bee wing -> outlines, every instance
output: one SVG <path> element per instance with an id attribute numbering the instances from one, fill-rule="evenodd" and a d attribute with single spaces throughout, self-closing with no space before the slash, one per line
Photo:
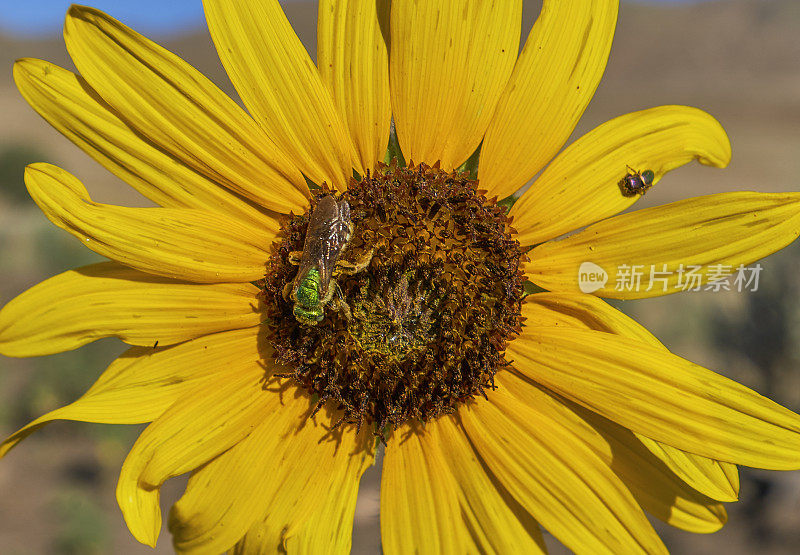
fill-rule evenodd
<path id="1" fill-rule="evenodd" d="M 341 250 L 341 246 L 339 246 L 335 235 L 330 240 L 325 242 L 319 261 L 320 283 L 321 289 L 320 294 L 323 299 L 327 296 L 331 283 L 333 270 Z"/>
<path id="2" fill-rule="evenodd" d="M 334 196 L 326 196 L 321 198 L 310 218 L 307 230 L 297 276 L 305 276 L 310 269 L 316 267 L 320 274 L 321 297 L 325 297 L 328 291 L 333 270 L 343 245 L 339 231 L 340 226 L 339 209 Z M 295 291 L 299 286 L 297 280 L 294 287 Z"/>

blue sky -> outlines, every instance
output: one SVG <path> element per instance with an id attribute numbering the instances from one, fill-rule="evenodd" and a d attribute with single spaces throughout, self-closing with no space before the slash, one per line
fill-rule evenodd
<path id="1" fill-rule="evenodd" d="M 155 33 L 196 27 L 204 22 L 201 0 L 85 0 L 87 4 L 102 10 L 142 32 Z M 67 0 L 0 0 L 0 31 L 17 35 L 48 35 L 59 32 L 62 26 L 64 15 L 71 2 Z M 652 3 L 673 3 L 686 0 L 643 0 Z"/>
<path id="2" fill-rule="evenodd" d="M 169 31 L 195 27 L 204 24 L 204 19 L 201 0 L 83 0 L 85 4 L 100 9 L 140 31 L 147 32 Z M 62 27 L 65 13 L 72 2 L 68 0 L 0 0 L 0 31 L 17 35 L 46 35 L 59 32 Z"/>

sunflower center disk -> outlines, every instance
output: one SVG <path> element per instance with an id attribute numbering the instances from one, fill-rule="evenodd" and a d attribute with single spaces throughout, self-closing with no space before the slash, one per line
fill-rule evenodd
<path id="1" fill-rule="evenodd" d="M 316 312 L 319 322 L 300 321 L 295 310 L 296 299 L 287 294 L 298 275 L 297 254 L 302 251 L 311 215 L 293 216 L 283 227 L 281 239 L 275 243 L 264 286 L 265 307 L 271 326 L 270 337 L 279 363 L 291 368 L 290 376 L 322 401 L 336 400 L 344 412 L 344 422 L 375 424 L 377 430 L 413 419 L 425 421 L 453 411 L 461 403 L 493 387 L 493 376 L 506 362 L 503 355 L 507 341 L 520 329 L 520 311 L 524 280 L 521 266 L 524 258 L 517 241 L 513 240 L 505 209 L 477 192 L 477 182 L 467 178 L 467 174 L 448 173 L 424 165 L 413 168 L 383 167 L 360 181 L 352 180 L 347 191 L 336 200 L 348 202 L 353 231 L 334 270 L 330 285 L 337 292 Z"/>

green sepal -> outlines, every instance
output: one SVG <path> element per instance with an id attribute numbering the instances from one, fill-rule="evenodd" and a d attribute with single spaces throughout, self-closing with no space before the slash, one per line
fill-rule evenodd
<path id="1" fill-rule="evenodd" d="M 523 284 L 524 297 L 536 293 L 546 292 L 546 290 L 540 287 L 529 280 L 526 280 Z"/>
<path id="2" fill-rule="evenodd" d="M 390 133 L 388 145 L 384 159 L 384 163 L 387 165 L 391 164 L 392 160 L 396 160 L 399 167 L 406 167 L 406 162 L 400 147 L 395 128 L 394 120 L 392 120 L 390 128 Z"/>
<path id="3" fill-rule="evenodd" d="M 515 195 L 511 195 L 497 202 L 497 205 L 505 207 L 508 212 L 518 199 Z"/>
<path id="4" fill-rule="evenodd" d="M 479 161 L 482 144 L 482 142 L 472 154 L 457 170 L 459 172 L 468 172 L 471 179 L 477 179 L 478 173 Z"/>

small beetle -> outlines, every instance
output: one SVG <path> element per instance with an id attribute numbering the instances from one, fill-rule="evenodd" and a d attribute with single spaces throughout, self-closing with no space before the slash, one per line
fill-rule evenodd
<path id="1" fill-rule="evenodd" d="M 635 170 L 629 166 L 626 166 L 629 172 L 619 183 L 620 188 L 624 196 L 644 195 L 647 190 L 652 186 L 655 176 L 653 171 L 648 169 L 641 172 Z"/>

